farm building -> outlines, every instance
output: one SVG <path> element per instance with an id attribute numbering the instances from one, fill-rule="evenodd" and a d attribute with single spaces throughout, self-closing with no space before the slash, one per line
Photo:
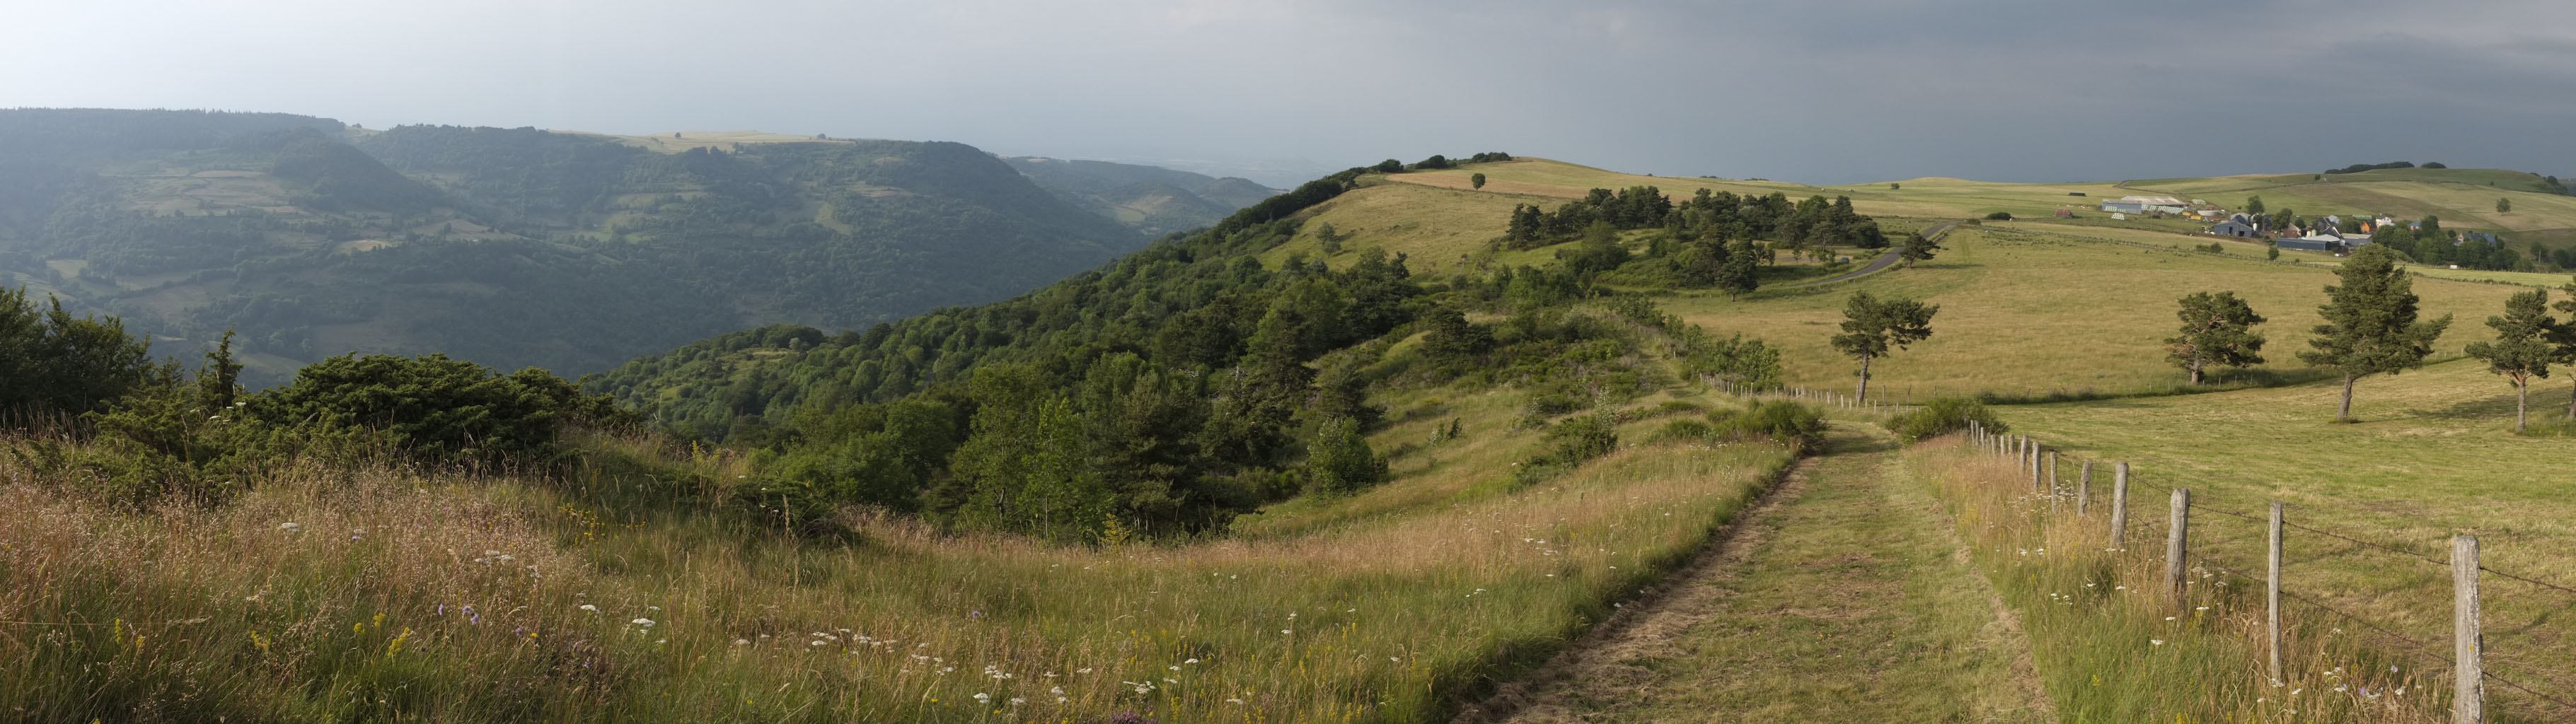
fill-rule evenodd
<path id="1" fill-rule="evenodd" d="M 2158 211 L 2175 214 L 2180 214 L 2190 210 L 2191 206 L 2186 202 L 2178 198 L 2167 196 L 2125 196 L 2121 201 L 2138 203 L 2145 211 Z"/>
<path id="2" fill-rule="evenodd" d="M 2257 230 L 2249 224 L 2242 223 L 2232 220 L 2220 222 L 2212 226 L 2208 233 L 2216 235 L 2243 238 L 2250 238 L 2257 235 Z"/>
<path id="3" fill-rule="evenodd" d="M 2101 205 L 2101 210 L 2107 212 L 2138 213 L 2144 213 L 2145 207 L 2141 204 L 2125 200 L 2104 200 Z"/>
<path id="4" fill-rule="evenodd" d="M 2339 238 L 2319 236 L 2307 236 L 2309 237 L 2282 238 L 2275 241 L 2275 246 L 2284 249 L 2290 249 L 2314 251 L 2340 251 L 2345 247 Z"/>

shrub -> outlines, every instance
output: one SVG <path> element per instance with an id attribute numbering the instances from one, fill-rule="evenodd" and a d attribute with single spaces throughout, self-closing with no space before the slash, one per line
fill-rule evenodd
<path id="1" fill-rule="evenodd" d="M 1525 486 L 1551 478 L 1584 462 L 1616 450 L 1618 442 L 1614 421 L 1605 412 L 1569 419 L 1551 427 L 1543 437 L 1541 450 L 1522 462 L 1514 472 L 1515 484 Z"/>
<path id="2" fill-rule="evenodd" d="M 1668 422 L 1650 437 L 1651 441 L 1657 442 L 1680 441 L 1697 441 L 1711 439 L 1715 433 L 1715 428 L 1705 421 L 1692 419 L 1682 419 Z"/>
<path id="3" fill-rule="evenodd" d="M 410 358 L 387 355 L 351 355 L 330 358 L 301 369 L 294 383 L 255 397 L 247 408 L 259 421 L 281 429 L 364 429 L 382 437 L 386 443 L 419 460 L 452 463 L 520 458 L 535 462 L 555 462 L 564 452 L 555 439 L 567 423 L 631 424 L 635 414 L 617 409 L 607 395 L 585 395 L 569 382 L 535 367 L 503 376 L 481 365 L 436 354 Z"/>
<path id="4" fill-rule="evenodd" d="M 2014 217 L 2008 212 L 2000 211 L 1988 213 L 1984 218 L 1988 220 L 2003 220 L 2008 221 Z"/>
<path id="5" fill-rule="evenodd" d="M 1722 411 L 1710 414 L 1710 423 L 1718 435 L 1738 439 L 1768 439 L 1787 445 L 1796 454 L 1811 453 L 1821 446 L 1826 428 L 1822 413 L 1818 408 L 1783 400 L 1758 402 L 1742 412 Z"/>
<path id="6" fill-rule="evenodd" d="M 1886 425 L 1903 441 L 1913 442 L 1966 428 L 1971 422 L 1980 424 L 1990 431 L 1998 433 L 2008 431 L 2009 427 L 1995 417 L 1983 403 L 1976 399 L 1963 397 L 1945 397 L 1933 399 L 1918 407 L 1891 416 Z"/>
<path id="7" fill-rule="evenodd" d="M 1325 422 L 1318 431 L 1310 449 L 1308 465 L 1310 489 L 1325 495 L 1339 495 L 1352 493 L 1385 480 L 1388 469 L 1387 462 L 1372 451 L 1360 430 L 1359 422 L 1346 416 Z"/>

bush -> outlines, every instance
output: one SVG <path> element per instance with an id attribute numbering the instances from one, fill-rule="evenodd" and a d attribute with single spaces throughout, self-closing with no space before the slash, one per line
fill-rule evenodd
<path id="1" fill-rule="evenodd" d="M 535 367 L 504 376 L 480 365 L 435 354 L 409 358 L 387 355 L 332 357 L 302 369 L 293 383 L 251 399 L 248 411 L 261 422 L 283 430 L 368 430 L 411 458 L 449 463 L 514 459 L 552 464 L 565 453 L 555 440 L 567 423 L 634 424 L 634 413 L 617 409 L 608 395 L 585 395 L 571 383 Z"/>
<path id="2" fill-rule="evenodd" d="M 1358 421 L 1346 417 L 1326 421 L 1318 431 L 1310 449 L 1308 465 L 1310 490 L 1326 495 L 1342 495 L 1356 492 L 1384 480 L 1388 471 L 1387 462 L 1372 451 L 1360 430 Z"/>
<path id="3" fill-rule="evenodd" d="M 1693 419 L 1682 419 L 1668 422 L 1650 437 L 1650 441 L 1657 442 L 1680 441 L 1699 441 L 1711 439 L 1715 434 L 1715 428 L 1705 421 Z"/>
<path id="4" fill-rule="evenodd" d="M 1514 472 L 1515 484 L 1525 486 L 1543 481 L 1592 459 L 1608 454 L 1617 448 L 1618 441 L 1614 421 L 1605 412 L 1570 419 L 1552 426 L 1542 439 L 1542 449 L 1519 465 Z"/>
<path id="5" fill-rule="evenodd" d="M 1887 423 L 1888 428 L 1904 441 L 1913 442 L 1963 429 L 1973 422 L 1992 432 L 2005 432 L 2010 428 L 1994 416 L 1989 408 L 1976 399 L 1961 397 L 1945 397 L 1934 399 L 1913 409 L 1891 416 Z"/>
<path id="6" fill-rule="evenodd" d="M 1817 408 L 1784 400 L 1759 402 L 1749 409 L 1740 412 L 1721 411 L 1710 414 L 1710 422 L 1717 435 L 1737 439 L 1768 439 L 1787 445 L 1797 455 L 1816 451 L 1822 444 L 1826 428 L 1822 412 Z"/>
<path id="7" fill-rule="evenodd" d="M 2002 211 L 1997 211 L 1987 214 L 1984 218 L 1988 220 L 2002 220 L 2007 221 L 2012 219 L 2013 217 L 2010 213 Z"/>

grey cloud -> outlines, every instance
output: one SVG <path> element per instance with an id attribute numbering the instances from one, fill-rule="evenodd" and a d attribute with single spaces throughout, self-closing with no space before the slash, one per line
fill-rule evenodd
<path id="1" fill-rule="evenodd" d="M 2020 0 L 1787 3 L 1255 0 L 676 3 L 665 0 L 468 0 L 380 3 L 275 0 L 224 4 L 60 3 L 23 8 L 0 34 L 0 105 L 204 107 L 305 112 L 365 123 L 463 123 L 629 132 L 730 128 L 966 141 L 1002 153 L 1151 160 L 1205 170 L 1242 169 L 1273 185 L 1380 158 L 1504 150 L 1646 172 L 1849 182 L 1936 174 L 2010 180 L 2094 179 L 2315 168 L 2394 158 L 2576 172 L 2576 146 L 2560 133 L 2576 96 L 2576 10 L 2564 2 L 2407 3 L 2390 0 L 2085 4 Z"/>

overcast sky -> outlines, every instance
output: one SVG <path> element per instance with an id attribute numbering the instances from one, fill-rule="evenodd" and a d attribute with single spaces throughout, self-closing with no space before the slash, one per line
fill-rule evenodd
<path id="1" fill-rule="evenodd" d="M 1246 174 L 1275 187 L 1377 159 L 1501 150 L 1635 172 L 1847 183 L 1939 175 L 1996 180 L 2090 180 L 2284 171 L 2398 160 L 2576 174 L 2576 4 L 2565 1 L 2436 2 L 2375 0 L 2134 3 L 1860 0 L 1831 3 L 1197 0 L 813 2 L 778 1 L 534 0 L 144 2 L 90 0 L 19 4 L 0 27 L 0 106 L 213 108 L 314 114 L 375 127 L 421 123 L 538 127 L 619 133 L 755 129 L 799 134 L 960 141 L 1003 154 L 1129 160 Z"/>

